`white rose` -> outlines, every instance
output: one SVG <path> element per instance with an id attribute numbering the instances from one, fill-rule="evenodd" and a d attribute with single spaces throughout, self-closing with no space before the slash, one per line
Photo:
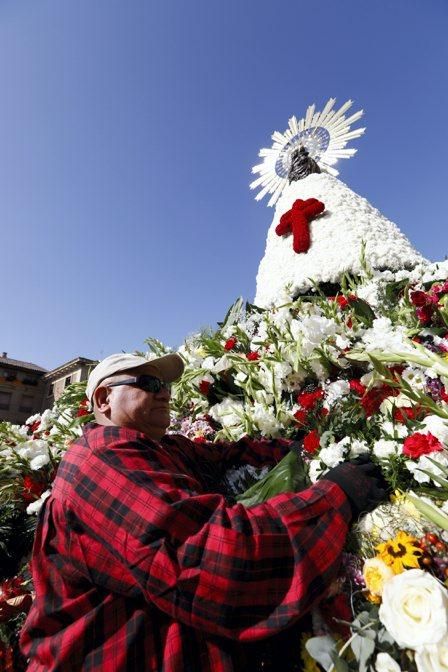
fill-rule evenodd
<path id="1" fill-rule="evenodd" d="M 448 637 L 446 637 L 438 643 L 423 648 L 415 654 L 415 661 L 417 666 L 418 672 L 448 672 Z"/>
<path id="2" fill-rule="evenodd" d="M 433 577 L 427 572 L 417 569 L 411 569 L 393 577 L 385 584 L 382 597 L 383 600 L 379 610 L 380 620 L 400 647 L 405 648 L 418 649 L 425 646 L 436 644 L 446 636 L 448 631 L 448 591 Z"/>
<path id="3" fill-rule="evenodd" d="M 401 672 L 401 668 L 398 664 L 388 653 L 382 652 L 377 655 L 375 663 L 375 668 L 376 672 Z"/>

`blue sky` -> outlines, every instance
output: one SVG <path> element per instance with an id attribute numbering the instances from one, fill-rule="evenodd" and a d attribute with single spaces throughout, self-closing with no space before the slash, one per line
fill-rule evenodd
<path id="1" fill-rule="evenodd" d="M 301 116 L 313 101 L 320 109 L 330 96 L 340 105 L 350 97 L 365 113 L 366 135 L 352 143 L 360 150 L 352 160 L 339 162 L 340 178 L 396 223 L 424 255 L 435 261 L 448 254 L 447 175 L 448 138 L 447 121 L 448 5 L 445 0 L 324 0 L 314 3 L 295 0 L 45 0 L 0 0 L 0 211 L 2 250 L 1 352 L 51 369 L 78 355 L 99 358 L 116 351 L 142 348 L 144 339 L 152 335 L 175 347 L 190 333 L 219 321 L 235 298 L 254 299 L 256 275 L 273 211 L 255 200 L 248 187 L 260 147 L 269 146 L 271 132 L 285 129 L 290 115 Z"/>

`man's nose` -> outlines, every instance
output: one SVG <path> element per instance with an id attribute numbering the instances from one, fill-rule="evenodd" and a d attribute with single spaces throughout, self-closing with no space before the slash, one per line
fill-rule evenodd
<path id="1" fill-rule="evenodd" d="M 160 390 L 155 396 L 165 399 L 169 400 L 171 397 L 171 391 L 169 386 L 162 386 Z"/>

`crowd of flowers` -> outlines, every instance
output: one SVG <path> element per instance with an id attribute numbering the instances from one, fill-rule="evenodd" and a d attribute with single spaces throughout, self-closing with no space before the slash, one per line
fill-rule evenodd
<path id="1" fill-rule="evenodd" d="M 390 501 L 358 520 L 347 544 L 340 575 L 329 596 L 313 613 L 313 631 L 307 634 L 299 650 L 306 670 L 348 671 L 405 672 L 448 672 L 448 261 L 399 272 L 373 271 L 364 263 L 364 272 L 358 277 L 345 276 L 337 287 L 317 287 L 292 301 L 286 287 L 283 304 L 265 311 L 237 300 L 218 329 L 193 335 L 178 349 L 186 363 L 185 373 L 173 389 L 173 431 L 181 432 L 198 442 L 220 439 L 237 440 L 244 435 L 291 438 L 301 443 L 307 481 L 313 483 L 338 463 L 367 455 L 380 466 L 390 487 Z M 70 387 L 52 410 L 29 419 L 24 427 L 0 423 L 0 567 L 6 568 L 0 581 L 0 663 L 18 671 L 21 663 L 14 643 L 33 591 L 26 567 L 37 513 L 48 494 L 60 459 L 70 441 L 90 418 L 81 384 Z M 293 481 L 277 469 L 257 480 L 244 501 L 247 505 L 292 486 Z M 159 342 L 149 339 L 149 358 L 166 350 Z M 295 468 L 289 455 L 282 470 Z"/>

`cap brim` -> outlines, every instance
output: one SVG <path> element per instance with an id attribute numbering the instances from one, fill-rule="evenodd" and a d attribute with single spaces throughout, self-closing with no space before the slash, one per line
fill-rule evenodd
<path id="1" fill-rule="evenodd" d="M 184 370 L 184 363 L 181 357 L 177 354 L 173 353 L 174 354 L 168 354 L 156 359 L 148 360 L 147 365 L 157 367 L 164 381 L 168 383 L 172 383 L 180 378 Z M 146 365 L 143 365 L 137 368 L 141 368 Z"/>

